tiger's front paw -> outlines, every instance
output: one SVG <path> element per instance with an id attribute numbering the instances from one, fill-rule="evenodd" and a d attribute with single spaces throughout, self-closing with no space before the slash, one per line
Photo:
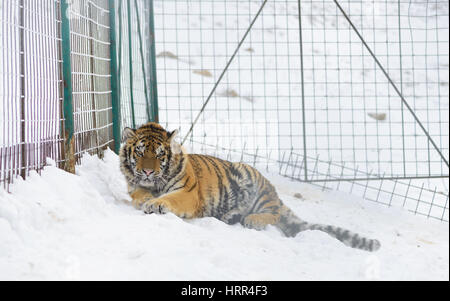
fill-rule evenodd
<path id="1" fill-rule="evenodd" d="M 141 209 L 143 204 L 147 201 L 149 201 L 142 198 L 140 199 L 132 199 L 132 206 L 136 209 Z"/>
<path id="2" fill-rule="evenodd" d="M 167 205 L 163 201 L 159 200 L 152 200 L 145 202 L 142 206 L 142 210 L 147 214 L 155 213 L 160 214 L 164 214 L 170 211 Z"/>

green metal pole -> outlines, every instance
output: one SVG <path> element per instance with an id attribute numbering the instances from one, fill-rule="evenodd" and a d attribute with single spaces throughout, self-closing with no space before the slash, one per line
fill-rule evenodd
<path id="1" fill-rule="evenodd" d="M 139 13 L 137 0 L 134 0 L 134 2 L 136 9 L 137 26 L 139 39 L 139 47 L 141 59 L 142 65 L 141 63 L 142 68 L 142 72 L 144 80 L 144 90 L 146 102 L 147 121 L 151 121 L 150 105 L 148 96 L 147 79 L 145 69 L 144 59 L 143 50 L 142 36 L 141 29 L 141 25 Z"/>
<path id="2" fill-rule="evenodd" d="M 149 52 L 150 56 L 149 60 L 150 68 L 150 80 L 151 92 L 150 96 L 151 110 L 151 121 L 159 122 L 158 96 L 157 89 L 156 61 L 155 42 L 154 12 L 153 0 L 149 0 L 149 27 L 150 33 L 149 37 L 150 43 L 150 50 Z"/>
<path id="3" fill-rule="evenodd" d="M 136 128 L 135 115 L 134 101 L 133 84 L 133 72 L 132 51 L 132 40 L 131 19 L 131 9 L 130 0 L 127 1 L 128 19 L 128 28 L 129 48 L 129 59 L 130 79 L 130 94 L 131 98 L 130 100 L 131 104 L 132 122 L 133 128 Z"/>
<path id="4" fill-rule="evenodd" d="M 110 55 L 111 89 L 112 114 L 113 128 L 114 146 L 114 150 L 117 154 L 119 153 L 121 138 L 121 119 L 120 98 L 119 91 L 120 83 L 118 75 L 117 54 L 116 31 L 116 26 L 115 22 L 116 18 L 115 13 L 115 0 L 109 0 L 110 34 Z"/>
<path id="5" fill-rule="evenodd" d="M 65 169 L 74 173 L 74 162 L 73 145 L 72 140 L 74 132 L 73 107 L 72 98 L 72 87 L 71 68 L 70 23 L 67 15 L 69 10 L 67 0 L 61 0 L 61 29 L 63 69 L 64 97 L 64 103 L 63 107 L 65 131 L 65 155 L 66 165 Z"/>

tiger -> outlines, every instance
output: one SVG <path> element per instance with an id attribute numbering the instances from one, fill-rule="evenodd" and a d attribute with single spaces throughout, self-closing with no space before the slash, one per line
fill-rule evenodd
<path id="1" fill-rule="evenodd" d="M 262 230 L 269 225 L 275 226 L 287 237 L 293 237 L 304 230 L 320 230 L 341 241 L 344 245 L 367 251 L 377 251 L 381 245 L 378 240 L 366 238 L 343 228 L 321 224 L 309 223 L 301 219 L 281 201 L 274 186 L 256 169 L 244 163 L 226 161 L 212 156 L 199 154 L 188 154 L 175 138 L 179 130 L 167 131 L 158 123 L 149 122 L 136 129 L 125 127 L 122 133 L 122 145 L 119 152 L 120 169 L 126 180 L 132 206 L 148 214 L 164 214 L 170 212 L 185 220 L 204 217 L 213 217 L 231 225 L 239 223 L 246 228 Z"/>

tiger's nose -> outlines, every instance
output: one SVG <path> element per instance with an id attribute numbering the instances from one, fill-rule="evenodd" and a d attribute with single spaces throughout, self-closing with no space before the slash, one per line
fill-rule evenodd
<path id="1" fill-rule="evenodd" d="M 148 176 L 152 174 L 153 172 L 153 170 L 151 169 L 143 169 L 144 173 Z"/>

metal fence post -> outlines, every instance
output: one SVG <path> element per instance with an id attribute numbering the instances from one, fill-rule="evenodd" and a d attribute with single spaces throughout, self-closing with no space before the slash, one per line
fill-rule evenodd
<path id="1" fill-rule="evenodd" d="M 147 78 L 145 70 L 145 66 L 144 61 L 145 63 L 143 52 L 143 45 L 141 29 L 141 25 L 139 13 L 137 0 L 134 0 L 135 9 L 136 13 L 137 24 L 137 28 L 139 40 L 139 49 L 142 65 L 142 74 L 144 81 L 144 91 L 146 103 L 147 122 L 148 121 L 152 119 L 150 110 L 151 110 L 149 101 L 147 83 Z"/>
<path id="2" fill-rule="evenodd" d="M 132 124 L 133 128 L 136 128 L 135 114 L 134 101 L 133 77 L 133 65 L 132 56 L 133 58 L 132 51 L 132 32 L 131 25 L 132 27 L 131 20 L 131 7 L 130 2 L 132 1 L 128 0 L 127 3 L 128 30 L 129 48 L 129 59 L 130 81 L 130 97 L 132 120 Z"/>
<path id="3" fill-rule="evenodd" d="M 19 18 L 20 31 L 19 38 L 20 62 L 20 97 L 20 101 L 21 135 L 21 155 L 20 174 L 24 180 L 26 178 L 27 160 L 25 132 L 25 51 L 24 47 L 25 43 L 25 33 L 24 29 L 25 23 L 25 14 L 24 1 L 20 0 L 19 5 L 20 9 Z"/>
<path id="4" fill-rule="evenodd" d="M 153 0 L 149 0 L 149 38 L 150 46 L 149 44 L 150 49 L 149 53 L 150 57 L 149 56 L 150 83 L 150 87 L 151 91 L 150 95 L 151 111 L 151 121 L 159 122 L 158 105 L 157 81 L 156 68 L 156 63 L 155 40 L 154 14 Z"/>
<path id="5" fill-rule="evenodd" d="M 90 96 L 90 100 L 92 104 L 92 110 L 91 114 L 92 122 L 92 126 L 95 131 L 93 131 L 89 138 L 91 144 L 93 139 L 95 142 L 97 154 L 101 157 L 102 152 L 100 147 L 98 127 L 97 120 L 97 111 L 96 94 L 91 92 Z M 96 25 L 92 22 L 89 22 L 88 28 L 87 29 L 89 38 L 90 36 L 89 46 L 90 50 L 89 67 L 91 73 L 96 75 L 95 54 L 96 56 L 95 49 L 95 44 L 94 39 L 96 38 L 94 33 L 94 29 Z M 90 2 L 86 3 L 87 9 L 87 16 L 89 20 L 93 20 L 93 16 L 92 9 L 93 3 Z M 92 88 L 95 93 L 96 90 L 96 83 L 95 76 L 90 76 L 90 83 Z M 92 133 L 95 136 L 92 139 Z"/>
<path id="6" fill-rule="evenodd" d="M 303 56 L 304 56 L 303 52 L 303 48 L 302 25 L 302 21 L 301 2 L 302 1 L 298 0 L 298 12 L 299 32 L 300 54 L 301 81 L 302 105 L 302 119 L 303 135 L 303 139 L 304 171 L 305 181 L 308 182 L 307 151 L 306 126 L 306 121 L 305 102 L 304 79 L 304 71 Z"/>
<path id="7" fill-rule="evenodd" d="M 115 15 L 115 0 L 109 0 L 110 30 L 110 61 L 111 83 L 111 90 L 112 114 L 113 128 L 114 146 L 114 150 L 117 154 L 119 153 L 121 138 L 120 131 L 121 133 L 121 111 L 120 106 L 119 87 L 120 83 L 118 75 L 117 54 L 116 34 Z"/>
<path id="8" fill-rule="evenodd" d="M 67 0 L 61 0 L 61 32 L 62 46 L 63 68 L 64 98 L 63 112 L 64 114 L 65 136 L 64 157 L 65 161 L 64 168 L 66 171 L 74 173 L 75 169 L 74 142 L 73 138 L 74 130 L 72 94 L 71 62 L 70 29 L 70 22 L 68 17 L 69 7 Z"/>

